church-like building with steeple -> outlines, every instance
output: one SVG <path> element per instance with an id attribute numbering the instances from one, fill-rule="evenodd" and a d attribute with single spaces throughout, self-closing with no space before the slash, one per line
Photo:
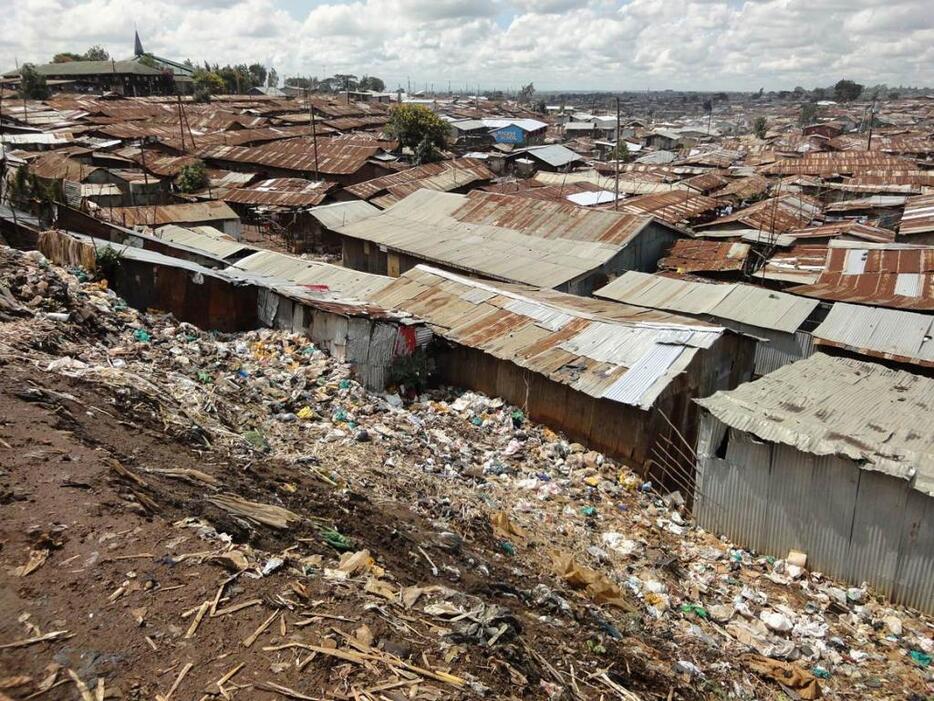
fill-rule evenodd
<path id="1" fill-rule="evenodd" d="M 138 31 L 134 31 L 134 56 L 129 60 L 162 70 L 172 71 L 176 85 L 180 92 L 190 92 L 194 67 L 188 63 L 182 63 L 146 52 L 143 47 Z"/>

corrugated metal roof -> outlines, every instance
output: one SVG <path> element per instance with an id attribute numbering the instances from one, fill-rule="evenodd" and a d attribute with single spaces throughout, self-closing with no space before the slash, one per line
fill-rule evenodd
<path id="1" fill-rule="evenodd" d="M 934 232 L 934 194 L 929 194 L 916 197 L 912 197 L 907 200 L 899 228 L 900 236 L 910 236 Z"/>
<path id="2" fill-rule="evenodd" d="M 454 160 L 423 164 L 364 182 L 348 186 L 345 190 L 356 197 L 368 200 L 399 185 L 417 183 L 419 187 L 444 191 L 449 191 L 470 184 L 479 180 L 492 180 L 495 176 L 482 161 L 471 158 L 459 158 Z M 449 172 L 451 177 L 442 181 L 434 177 Z"/>
<path id="3" fill-rule="evenodd" d="M 755 274 L 756 278 L 801 284 L 811 284 L 816 282 L 826 263 L 827 251 L 827 245 L 794 244 L 788 250 L 776 252 Z"/>
<path id="4" fill-rule="evenodd" d="M 566 207 L 585 215 L 599 215 L 604 213 L 568 205 L 512 197 L 508 198 L 516 206 L 507 208 L 500 204 L 491 211 L 479 212 L 467 208 L 479 201 L 462 195 L 425 190 L 420 190 L 375 216 L 336 228 L 339 233 L 379 244 L 426 261 L 435 262 L 500 280 L 522 282 L 543 287 L 555 287 L 582 276 L 609 261 L 621 249 L 619 244 L 557 237 L 552 230 L 538 229 L 534 218 L 517 219 L 527 204 L 551 206 L 552 220 L 556 212 L 555 207 Z M 498 212 L 504 221 L 493 223 L 486 221 Z M 475 192 L 486 197 L 503 197 Z M 547 238 L 539 237 L 539 233 L 551 234 Z"/>
<path id="5" fill-rule="evenodd" d="M 782 158 L 762 169 L 763 174 L 791 175 L 797 174 L 825 176 L 858 174 L 863 171 L 885 169 L 913 169 L 915 165 L 913 161 L 875 151 L 847 151 L 843 152 L 811 152 L 799 158 Z"/>
<path id="6" fill-rule="evenodd" d="M 874 244 L 839 241 L 832 241 L 828 251 L 824 269 L 815 283 L 789 289 L 795 293 L 825 299 L 912 310 L 934 310 L 934 247 L 925 247 L 894 244 Z"/>
<path id="7" fill-rule="evenodd" d="M 934 435 L 930 423 L 934 408 L 934 380 L 872 363 L 817 353 L 808 358 L 780 368 L 756 381 L 695 401 L 724 423 L 737 430 L 755 434 L 759 439 L 791 446 L 803 452 L 819 455 L 837 455 L 852 459 L 863 469 L 876 470 L 908 482 L 912 488 L 934 497 Z"/>
<path id="8" fill-rule="evenodd" d="M 812 334 L 819 344 L 835 346 L 863 354 L 934 368 L 934 316 L 912 312 L 857 305 L 836 302 L 828 315 Z"/>
<path id="9" fill-rule="evenodd" d="M 696 225 L 696 229 L 703 230 L 737 224 L 752 228 L 781 233 L 805 227 L 821 213 L 821 203 L 815 199 L 796 193 L 788 193 L 764 200 L 708 223 Z"/>
<path id="10" fill-rule="evenodd" d="M 797 241 L 810 241 L 816 239 L 833 239 L 843 237 L 880 243 L 893 242 L 895 237 L 895 231 L 861 223 L 855 220 L 845 220 L 813 227 L 789 231 L 786 235 Z"/>
<path id="11" fill-rule="evenodd" d="M 222 199 L 227 202 L 257 206 L 302 207 L 310 207 L 320 204 L 325 198 L 330 190 L 336 187 L 337 183 L 322 181 L 311 181 L 298 178 L 276 178 L 261 181 L 251 186 L 228 191 Z"/>
<path id="12" fill-rule="evenodd" d="M 666 256 L 658 262 L 659 269 L 675 271 L 681 273 L 743 271 L 750 248 L 749 244 L 734 242 L 723 243 L 698 239 L 678 239 Z"/>
<path id="13" fill-rule="evenodd" d="M 355 141 L 330 138 L 318 139 L 317 162 L 313 145 L 309 139 L 291 139 L 273 142 L 254 147 L 216 146 L 204 150 L 201 154 L 205 159 L 253 164 L 310 174 L 316 170 L 316 162 L 318 172 L 327 175 L 343 175 L 355 173 L 372 157 L 382 149 L 377 141 L 366 145 Z"/>
<path id="14" fill-rule="evenodd" d="M 614 211 L 585 209 L 565 202 L 548 201 L 501 194 L 473 191 L 460 201 L 464 203 L 450 215 L 458 221 L 473 224 L 480 224 L 510 229 L 541 238 L 594 242 L 623 245 L 629 242 L 653 220 L 649 217 Z"/>
<path id="15" fill-rule="evenodd" d="M 392 282 L 392 278 L 353 270 L 339 266 L 305 259 L 278 252 L 262 250 L 245 257 L 229 267 L 230 270 L 240 270 L 286 280 L 299 285 L 311 285 L 352 299 L 369 301 L 373 294 Z"/>
<path id="16" fill-rule="evenodd" d="M 219 258 L 224 258 L 252 248 L 243 244 L 208 226 L 203 226 L 187 228 L 174 225 L 166 225 L 156 229 L 154 233 L 155 237 L 203 251 Z"/>
<path id="17" fill-rule="evenodd" d="M 583 161 L 582 156 L 574 151 L 562 145 L 556 144 L 549 145 L 537 146 L 520 149 L 512 152 L 512 155 L 521 154 L 533 157 L 553 167 L 558 168 L 564 167 L 576 162 Z"/>
<path id="18" fill-rule="evenodd" d="M 380 210 L 372 205 L 361 200 L 354 200 L 346 202 L 341 202 L 315 207 L 308 211 L 324 227 L 333 230 L 345 225 L 379 214 Z"/>
<path id="19" fill-rule="evenodd" d="M 842 212 L 867 209 L 888 208 L 904 207 L 907 197 L 894 195 L 875 195 L 873 196 L 846 200 L 829 204 L 825 208 L 827 212 Z"/>
<path id="20" fill-rule="evenodd" d="M 715 318 L 726 323 L 735 322 L 754 327 L 789 333 L 797 331 L 818 305 L 817 301 L 753 286 L 735 283 L 725 284 L 703 283 L 632 271 L 628 271 L 608 285 L 595 292 L 595 296 L 637 306 Z"/>
<path id="21" fill-rule="evenodd" d="M 98 217 L 127 227 L 138 226 L 156 226 L 165 224 L 231 220 L 239 221 L 238 215 L 224 202 L 217 200 L 210 200 L 198 203 L 146 206 L 103 208 L 98 210 Z"/>
<path id="22" fill-rule="evenodd" d="M 720 204 L 717 200 L 699 194 L 689 190 L 674 190 L 667 192 L 662 192 L 640 196 L 627 200 L 622 206 L 623 211 L 635 214 L 652 215 L 672 224 L 679 224 L 686 223 L 693 219 L 718 208 Z"/>
<path id="23" fill-rule="evenodd" d="M 760 175 L 750 175 L 752 176 L 738 178 L 733 180 L 721 189 L 711 194 L 712 197 L 727 197 L 731 196 L 741 199 L 747 199 L 763 193 L 768 189 L 769 183 L 768 179 Z"/>
<path id="24" fill-rule="evenodd" d="M 675 376 L 684 370 L 696 353 L 710 347 L 723 333 L 725 329 L 668 314 L 523 286 L 488 283 L 422 265 L 407 272 L 373 297 L 382 306 L 406 311 L 428 322 L 436 332 L 452 342 L 484 352 L 540 374 L 589 395 L 647 409 Z"/>

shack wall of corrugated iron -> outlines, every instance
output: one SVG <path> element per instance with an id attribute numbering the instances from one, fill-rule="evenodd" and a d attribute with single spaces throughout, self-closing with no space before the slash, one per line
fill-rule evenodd
<path id="1" fill-rule="evenodd" d="M 761 341 L 756 344 L 755 355 L 755 374 L 760 376 L 765 375 L 785 365 L 810 356 L 813 351 L 813 338 L 810 333 L 803 331 L 797 331 L 793 335 L 779 332 L 765 333 L 761 330 L 757 329 L 755 333 L 759 336 L 769 335 L 769 341 Z"/>
<path id="2" fill-rule="evenodd" d="M 912 606 L 927 612 L 934 612 L 934 499 L 909 488 L 907 482 L 879 472 L 863 470 L 850 460 L 834 456 L 816 456 L 788 446 L 761 442 L 746 433 L 729 429 L 725 460 L 716 455 L 724 433 L 724 424 L 708 414 L 703 414 L 698 443 L 697 487 L 694 515 L 698 525 L 715 533 L 722 533 L 742 547 L 783 558 L 791 548 L 808 554 L 808 568 L 858 585 L 867 581 L 876 591 L 904 605 Z"/>

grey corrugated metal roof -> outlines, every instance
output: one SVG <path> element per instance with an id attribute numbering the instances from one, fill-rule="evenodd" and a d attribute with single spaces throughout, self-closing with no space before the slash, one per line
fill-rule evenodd
<path id="1" fill-rule="evenodd" d="M 166 225 L 156 229 L 154 234 L 157 238 L 191 247 L 221 258 L 225 258 L 245 250 L 251 250 L 250 246 L 241 243 L 227 236 L 213 227 L 204 226 L 194 227 L 182 227 L 175 225 Z"/>
<path id="2" fill-rule="evenodd" d="M 324 286 L 339 295 L 366 301 L 374 293 L 392 282 L 392 278 L 353 270 L 332 264 L 309 260 L 278 252 L 263 250 L 252 254 L 231 265 L 227 270 L 241 270 L 290 281 L 298 285 Z"/>
<path id="3" fill-rule="evenodd" d="M 522 153 L 531 156 L 544 162 L 553 167 L 562 167 L 583 159 L 580 155 L 572 150 L 560 145 L 549 145 L 526 148 L 513 153 Z"/>
<path id="4" fill-rule="evenodd" d="M 737 430 L 751 433 L 763 440 L 784 444 L 813 455 L 839 455 L 855 461 L 861 469 L 876 470 L 908 482 L 912 488 L 934 497 L 934 434 L 931 430 L 931 417 L 934 410 L 934 380 L 872 363 L 818 353 L 808 358 L 783 367 L 753 382 L 744 384 L 733 390 L 695 401 L 724 423 Z"/>
<path id="5" fill-rule="evenodd" d="M 342 202 L 314 207 L 308 210 L 322 226 L 332 230 L 345 225 L 379 214 L 381 210 L 365 201 L 361 200 L 351 200 L 353 201 Z"/>
<path id="6" fill-rule="evenodd" d="M 867 355 L 882 357 L 934 368 L 934 316 L 911 312 L 837 302 L 826 317 L 812 334 L 819 343 L 843 348 Z"/>
<path id="7" fill-rule="evenodd" d="M 628 271 L 608 285 L 595 292 L 595 296 L 645 307 L 696 315 L 707 315 L 727 322 L 731 321 L 754 327 L 792 333 L 798 329 L 820 303 L 816 300 L 742 284 L 723 284 L 703 283 L 632 271 Z"/>
<path id="8" fill-rule="evenodd" d="M 466 196 L 428 190 L 419 190 L 375 216 L 336 228 L 339 233 L 383 245 L 427 261 L 436 262 L 501 280 L 519 282 L 544 287 L 556 287 L 581 276 L 603 265 L 619 252 L 620 246 L 615 244 L 559 238 L 542 238 L 514 229 L 491 224 L 466 222 L 452 217 L 454 212 L 469 202 Z"/>

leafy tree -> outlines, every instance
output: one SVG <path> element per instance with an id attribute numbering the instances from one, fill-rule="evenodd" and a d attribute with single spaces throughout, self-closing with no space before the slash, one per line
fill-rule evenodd
<path id="1" fill-rule="evenodd" d="M 249 87 L 265 85 L 268 73 L 266 68 L 262 64 L 256 63 L 248 65 L 248 71 L 252 85 L 248 86 Z"/>
<path id="2" fill-rule="evenodd" d="M 826 89 L 822 88 L 815 88 L 813 91 L 813 96 L 815 100 L 822 100 L 826 99 Z"/>
<path id="3" fill-rule="evenodd" d="M 203 162 L 199 160 L 182 167 L 175 181 L 176 185 L 181 192 L 188 193 L 194 192 L 205 188 L 208 184 L 208 176 Z"/>
<path id="4" fill-rule="evenodd" d="M 398 140 L 401 146 L 417 150 L 424 141 L 429 147 L 444 147 L 447 130 L 447 124 L 432 111 L 423 105 L 409 104 L 397 104 L 392 109 L 385 130 L 391 137 Z M 420 147 L 424 150 L 425 146 Z"/>
<path id="5" fill-rule="evenodd" d="M 801 108 L 798 121 L 799 125 L 803 127 L 814 123 L 816 119 L 818 111 L 816 103 L 812 102 L 807 102 L 802 105 Z"/>
<path id="6" fill-rule="evenodd" d="M 888 95 L 887 93 L 887 98 L 893 100 L 897 100 L 899 99 L 901 95 L 899 91 L 889 91 Z"/>
<path id="7" fill-rule="evenodd" d="M 278 73 L 275 68 L 270 68 L 267 75 L 267 79 L 266 86 L 275 88 L 278 87 L 279 81 Z"/>
<path id="8" fill-rule="evenodd" d="M 704 113 L 708 114 L 712 114 L 712 108 L 713 104 L 711 99 L 705 99 L 702 104 L 703 109 Z"/>
<path id="9" fill-rule="evenodd" d="M 83 60 L 83 56 L 72 52 L 63 52 L 54 55 L 52 59 L 52 63 L 63 63 Z"/>
<path id="10" fill-rule="evenodd" d="M 864 88 L 864 86 L 851 80 L 842 79 L 834 85 L 834 99 L 838 102 L 849 102 L 858 99 Z"/>
<path id="11" fill-rule="evenodd" d="M 195 102 L 209 102 L 212 94 L 216 94 L 223 93 L 225 88 L 224 82 L 216 72 L 199 68 L 194 70 L 192 77 L 193 83 L 193 95 Z"/>
<path id="12" fill-rule="evenodd" d="M 627 143 L 623 140 L 620 140 L 616 146 L 608 153 L 608 160 L 625 162 L 629 162 L 630 158 L 630 154 Z"/>
<path id="13" fill-rule="evenodd" d="M 543 99 L 539 99 L 535 104 L 535 111 L 540 114 L 547 114 L 547 102 Z"/>
<path id="14" fill-rule="evenodd" d="M 83 60 L 88 61 L 107 61 L 111 59 L 111 57 L 109 53 L 99 45 L 94 45 L 87 50 L 83 56 Z"/>
<path id="15" fill-rule="evenodd" d="M 358 85 L 358 80 L 356 75 L 350 74 L 335 74 L 331 79 L 336 86 L 337 89 L 343 92 L 356 90 Z"/>
<path id="16" fill-rule="evenodd" d="M 20 70 L 20 97 L 27 99 L 41 100 L 49 97 L 49 91 L 45 77 L 37 72 L 33 64 L 25 63 Z"/>
<path id="17" fill-rule="evenodd" d="M 753 131 L 756 137 L 760 139 L 765 139 L 767 130 L 767 122 L 764 116 L 760 116 L 755 119 L 753 126 Z"/>
<path id="18" fill-rule="evenodd" d="M 530 83 L 523 86 L 520 90 L 517 97 L 517 102 L 520 104 L 530 104 L 535 93 L 534 83 Z"/>
<path id="19" fill-rule="evenodd" d="M 376 92 L 385 92 L 385 84 L 383 80 L 374 76 L 364 76 L 359 80 L 358 89 L 361 90 L 368 90 Z"/>
<path id="20" fill-rule="evenodd" d="M 438 161 L 442 158 L 437 149 L 427 134 L 418 144 L 414 150 L 414 161 L 416 165 Z"/>

